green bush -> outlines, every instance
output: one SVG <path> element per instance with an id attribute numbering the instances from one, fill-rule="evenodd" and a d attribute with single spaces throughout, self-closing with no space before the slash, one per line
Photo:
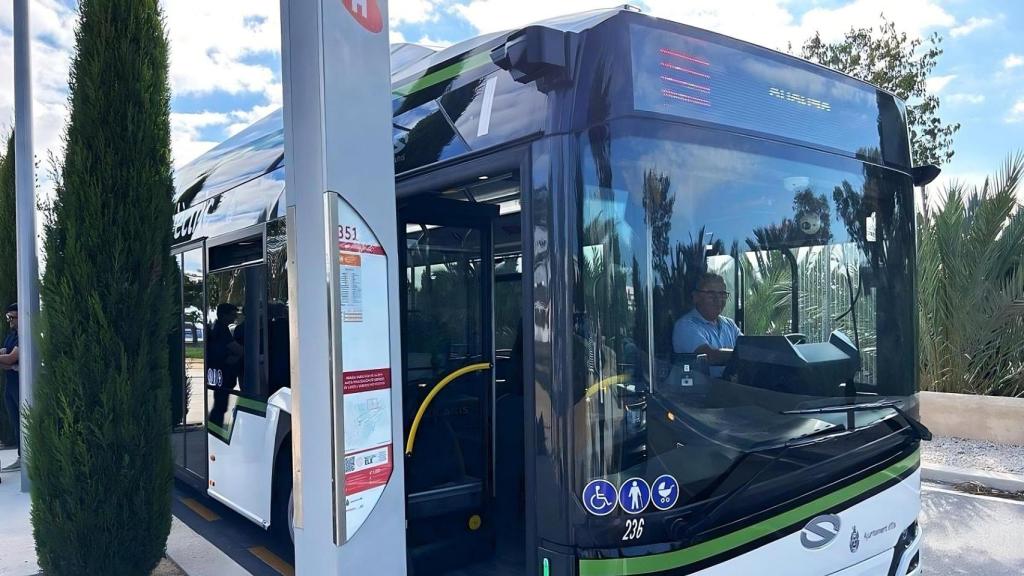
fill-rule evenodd
<path id="1" fill-rule="evenodd" d="M 936 209 L 926 208 L 919 222 L 918 273 L 920 316 L 920 351 L 922 388 L 933 391 L 1012 396 L 1024 396 L 1024 217 L 1017 194 L 1024 172 L 1024 152 L 1010 158 L 995 177 L 987 179 L 980 189 L 967 190 L 956 184 L 945 190 Z"/>
<path id="2" fill-rule="evenodd" d="M 17 270 L 15 208 L 15 190 L 14 137 L 13 132 L 8 135 L 4 154 L 0 156 L 0 310 L 4 310 L 17 299 L 17 283 L 16 278 Z M 14 442 L 14 423 L 8 421 L 4 395 L 0 392 L 0 440 L 9 445 Z M 6 384 L 6 379 L 0 378 L 0 391 Z"/>
<path id="3" fill-rule="evenodd" d="M 39 563 L 48 576 L 96 574 L 133 576 L 149 574 L 163 555 L 170 526 L 171 456 L 167 333 L 170 329 L 172 191 L 169 118 L 168 47 L 158 0 L 82 0 L 70 78 L 70 117 L 65 136 L 66 152 L 59 170 L 59 184 L 45 238 L 47 266 L 42 284 L 42 335 L 40 350 L 44 368 L 39 377 L 29 419 L 29 471 L 32 483 L 32 519 Z"/>

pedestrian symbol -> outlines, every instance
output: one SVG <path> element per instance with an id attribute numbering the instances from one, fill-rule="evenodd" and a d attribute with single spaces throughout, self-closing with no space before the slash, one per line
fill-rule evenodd
<path id="1" fill-rule="evenodd" d="M 657 478 L 653 484 L 652 504 L 660 510 L 667 510 L 673 507 L 677 503 L 679 496 L 679 488 L 676 479 L 670 475 L 662 475 Z"/>
<path id="2" fill-rule="evenodd" d="M 592 514 L 598 516 L 605 516 L 611 513 L 614 509 L 617 503 L 615 486 L 608 481 L 601 479 L 596 479 L 589 482 L 584 489 L 582 496 L 583 506 Z"/>
<path id="3" fill-rule="evenodd" d="M 643 511 L 650 502 L 651 494 L 650 487 L 644 479 L 640 478 L 632 478 L 627 480 L 620 486 L 618 496 L 620 505 L 624 511 L 630 514 L 637 514 Z"/>

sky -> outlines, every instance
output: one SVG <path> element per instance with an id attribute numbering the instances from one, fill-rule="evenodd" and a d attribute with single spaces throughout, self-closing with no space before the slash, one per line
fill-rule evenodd
<path id="1" fill-rule="evenodd" d="M 817 31 L 827 40 L 837 40 L 852 26 L 876 26 L 882 13 L 902 31 L 917 37 L 940 33 L 944 52 L 930 78 L 930 89 L 941 98 L 940 116 L 946 122 L 960 122 L 961 128 L 954 141 L 955 157 L 943 170 L 940 183 L 959 181 L 973 186 L 998 169 L 1009 154 L 1024 147 L 1024 44 L 1017 33 L 1024 25 L 1024 3 L 1008 0 L 736 0 L 646 0 L 633 3 L 648 14 L 708 29 L 775 49 L 797 46 Z M 281 105 L 279 0 L 161 0 L 171 47 L 172 143 L 175 166 L 181 166 Z M 517 27 L 547 17 L 614 5 L 605 0 L 390 0 L 390 39 L 442 47 L 483 33 Z M 31 0 L 34 143 L 37 158 L 60 157 L 67 114 L 67 82 L 77 14 L 76 0 Z M 0 2 L 0 126 L 11 126 L 14 116 L 12 1 Z M 53 188 L 45 171 L 40 175 L 45 195 Z"/>

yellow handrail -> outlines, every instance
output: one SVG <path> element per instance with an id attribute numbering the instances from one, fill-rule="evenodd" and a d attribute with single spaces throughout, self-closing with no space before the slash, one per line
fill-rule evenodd
<path id="1" fill-rule="evenodd" d="M 443 388 L 456 379 L 466 374 L 491 369 L 491 363 L 477 363 L 466 366 L 455 371 L 448 375 L 435 385 L 421 404 L 417 412 L 410 428 L 409 435 L 406 444 L 405 453 L 407 456 L 411 455 L 420 423 L 427 409 L 432 401 Z"/>
<path id="2" fill-rule="evenodd" d="M 589 387 L 585 392 L 585 398 L 590 398 L 602 390 L 614 385 L 621 384 L 630 381 L 630 376 L 626 374 L 617 375 L 605 378 L 599 382 Z"/>

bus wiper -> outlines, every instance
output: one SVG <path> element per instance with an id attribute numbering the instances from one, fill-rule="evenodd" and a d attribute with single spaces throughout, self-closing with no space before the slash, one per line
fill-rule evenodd
<path id="1" fill-rule="evenodd" d="M 891 409 L 903 418 L 918 439 L 928 441 L 932 440 L 932 433 L 923 423 L 906 413 L 901 407 L 899 401 L 891 400 L 866 403 L 834 405 L 812 408 L 791 410 L 779 412 L 785 415 L 800 415 L 857 412 L 884 409 Z"/>
<path id="2" fill-rule="evenodd" d="M 726 494 L 714 505 L 709 509 L 702 512 L 702 518 L 694 524 L 683 534 L 682 541 L 688 543 L 704 529 L 720 516 L 722 511 L 727 510 L 726 505 L 743 492 L 757 480 L 765 470 L 769 469 L 793 447 L 800 447 L 818 442 L 827 437 L 844 434 L 849 431 L 838 427 L 838 429 L 824 429 L 798 438 L 792 439 L 780 445 L 770 446 L 745 452 L 731 469 L 735 470 L 742 461 L 754 454 L 761 454 L 772 449 L 778 449 L 778 453 L 746 481 Z M 721 476 L 717 484 L 720 485 L 726 481 L 731 474 Z"/>

